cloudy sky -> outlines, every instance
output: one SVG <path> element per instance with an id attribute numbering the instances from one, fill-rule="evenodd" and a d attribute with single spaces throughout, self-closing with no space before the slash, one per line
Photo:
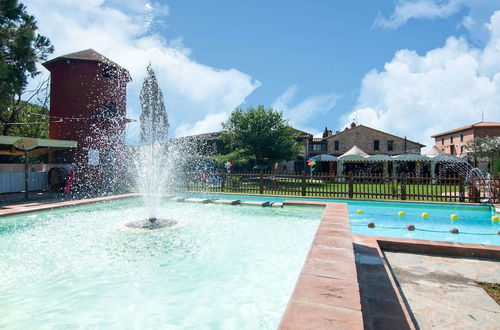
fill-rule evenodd
<path id="1" fill-rule="evenodd" d="M 263 104 L 282 111 L 294 127 L 316 134 L 322 132 L 325 126 L 333 130 L 340 130 L 352 121 L 428 144 L 432 143 L 430 135 L 438 132 L 479 121 L 500 121 L 500 0 L 372 0 L 316 1 L 262 0 L 250 1 L 116 0 L 24 0 L 29 12 L 36 17 L 40 32 L 50 38 L 56 50 L 53 57 L 89 48 L 93 48 L 129 70 L 134 80 L 128 85 L 127 112 L 128 118 L 138 118 L 140 111 L 138 95 L 149 61 L 157 73 L 164 95 L 171 126 L 170 137 L 217 131 L 234 108 Z M 138 124 L 130 124 L 127 141 L 133 142 L 137 139 Z"/>

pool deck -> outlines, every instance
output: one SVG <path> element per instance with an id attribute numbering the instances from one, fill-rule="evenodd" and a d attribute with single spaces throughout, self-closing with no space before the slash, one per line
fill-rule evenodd
<path id="1" fill-rule="evenodd" d="M 403 292 L 393 269 L 385 256 L 386 251 L 410 253 L 418 255 L 464 257 L 475 259 L 487 259 L 496 262 L 500 261 L 500 247 L 496 246 L 370 236 L 351 234 L 347 204 L 316 201 L 290 200 L 283 202 L 284 207 L 303 206 L 323 207 L 324 211 L 311 246 L 278 329 L 418 329 L 417 321 Z M 136 197 L 137 193 L 76 200 L 57 201 L 53 203 L 46 201 L 37 201 L 0 206 L 0 217 L 38 211 L 107 201 L 113 199 Z M 183 199 L 178 202 L 212 202 L 214 201 Z M 270 206 L 261 204 L 255 202 L 255 206 Z M 232 204 L 229 199 L 227 204 Z"/>

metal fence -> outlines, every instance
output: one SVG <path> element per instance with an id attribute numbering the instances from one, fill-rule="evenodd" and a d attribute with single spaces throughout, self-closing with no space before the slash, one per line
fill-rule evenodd
<path id="1" fill-rule="evenodd" d="M 466 185 L 463 178 L 458 176 L 431 177 L 419 176 L 408 176 L 404 174 L 397 176 L 367 175 L 358 175 L 352 174 L 341 176 L 324 173 L 293 173 L 267 172 L 240 172 L 222 173 L 210 176 L 201 175 L 195 179 L 185 180 L 181 186 L 181 190 L 207 192 L 221 192 L 249 194 L 290 195 L 317 197 L 363 199 L 407 200 L 453 202 L 490 202 L 494 203 L 498 202 L 500 182 L 500 177 Z"/>

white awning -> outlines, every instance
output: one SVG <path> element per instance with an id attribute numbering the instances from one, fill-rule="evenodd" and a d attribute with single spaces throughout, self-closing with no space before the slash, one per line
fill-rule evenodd
<path id="1" fill-rule="evenodd" d="M 444 152 L 437 147 L 435 146 L 434 146 L 431 148 L 425 154 L 425 155 L 431 158 L 441 155 L 445 154 Z"/>
<path id="2" fill-rule="evenodd" d="M 467 159 L 465 158 L 460 157 L 452 155 L 446 154 L 441 154 L 443 155 L 439 155 L 432 158 L 430 159 L 434 162 L 467 162 Z"/>
<path id="3" fill-rule="evenodd" d="M 430 161 L 431 158 L 428 157 L 424 155 L 418 154 L 403 154 L 394 157 L 394 160 L 399 161 Z"/>
<path id="4" fill-rule="evenodd" d="M 393 161 L 394 159 L 393 157 L 383 154 L 375 154 L 377 155 L 372 155 L 367 158 L 366 159 L 366 160 L 375 162 L 388 161 Z"/>
<path id="5" fill-rule="evenodd" d="M 333 162 L 337 161 L 337 157 L 331 155 L 325 154 L 320 154 L 322 155 L 318 155 L 311 158 L 315 159 L 316 161 Z"/>
<path id="6" fill-rule="evenodd" d="M 365 161 L 368 156 L 368 154 L 366 153 L 358 147 L 354 145 L 351 149 L 342 155 L 338 157 L 339 160 L 344 161 Z"/>
<path id="7" fill-rule="evenodd" d="M 46 139 L 39 139 L 22 137 L 10 136 L 0 136 L 0 154 L 7 155 L 23 155 L 25 150 L 30 150 L 30 154 L 45 153 L 51 150 L 53 151 L 68 148 L 77 148 L 77 142 L 75 141 L 64 140 Z M 20 146 L 26 146 L 26 148 L 24 147 L 20 149 Z"/>

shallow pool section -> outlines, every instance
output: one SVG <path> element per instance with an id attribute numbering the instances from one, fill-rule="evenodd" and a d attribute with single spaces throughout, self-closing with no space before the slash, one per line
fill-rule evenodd
<path id="1" fill-rule="evenodd" d="M 315 200 L 347 203 L 349 208 L 349 214 L 351 226 L 351 231 L 355 234 L 404 238 L 456 242 L 476 244 L 500 245 L 500 222 L 495 222 L 490 219 L 494 215 L 492 207 L 485 205 L 473 204 L 469 205 L 459 204 L 431 203 L 401 202 L 372 201 L 301 198 L 305 200 Z M 197 197 L 254 200 L 281 202 L 288 199 L 301 199 L 296 197 L 287 197 L 210 194 L 208 195 L 196 194 Z M 415 231 L 406 230 L 408 225 L 414 225 Z M 449 231 L 453 228 L 458 229 L 458 234 L 453 234 Z M 449 219 L 452 214 L 457 214 L 458 220 Z M 375 228 L 368 228 L 368 222 L 374 222 Z M 429 217 L 426 219 L 422 217 L 422 213 L 428 213 Z M 398 216 L 399 212 L 403 212 L 405 216 Z M 362 214 L 358 214 L 358 210 L 362 210 Z"/>
<path id="2" fill-rule="evenodd" d="M 322 212 L 322 208 L 270 208 L 195 204 L 165 202 L 162 217 L 184 220 L 186 224 L 180 228 L 149 232 L 129 232 L 118 229 L 120 223 L 143 217 L 143 210 L 137 200 L 124 200 L 0 218 L 0 328 L 28 329 L 33 328 L 133 328 L 274 329 L 278 325 L 310 246 Z"/>

